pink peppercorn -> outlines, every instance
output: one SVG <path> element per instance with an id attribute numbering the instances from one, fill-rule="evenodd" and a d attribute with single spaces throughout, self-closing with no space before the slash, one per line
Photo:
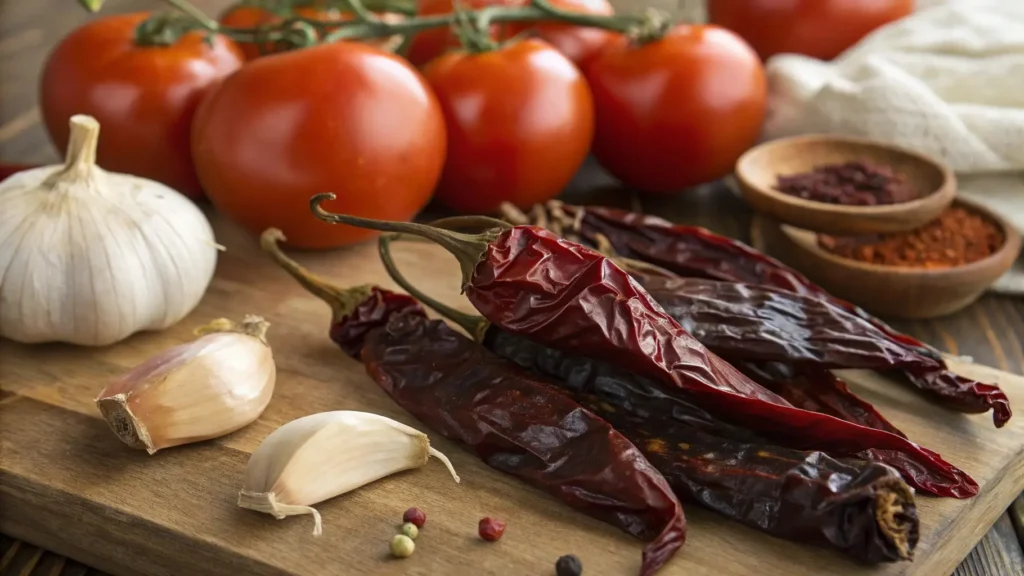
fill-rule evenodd
<path id="1" fill-rule="evenodd" d="M 493 518 L 487 517 L 480 520 L 478 529 L 480 537 L 486 541 L 493 542 L 499 540 L 502 536 L 506 526 L 505 522 Z"/>
<path id="2" fill-rule="evenodd" d="M 403 515 L 403 523 L 412 523 L 418 528 L 422 528 L 426 521 L 426 516 L 424 512 L 418 508 L 412 507 L 405 511 Z"/>

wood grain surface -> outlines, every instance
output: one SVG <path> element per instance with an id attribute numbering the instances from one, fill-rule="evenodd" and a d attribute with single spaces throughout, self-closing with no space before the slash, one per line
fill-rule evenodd
<path id="1" fill-rule="evenodd" d="M 179 515 L 198 512 L 178 506 L 176 499 L 197 491 L 188 474 L 169 474 L 152 483 L 142 482 L 142 491 L 158 491 L 157 498 L 140 498 L 105 486 L 111 482 L 138 481 L 142 471 L 153 472 L 128 456 L 131 466 L 119 465 L 115 473 L 95 473 L 103 456 L 125 457 L 116 443 L 81 398 L 70 401 L 78 407 L 70 412 L 51 408 L 7 391 L 6 360 L 10 342 L 0 342 L 3 354 L 0 358 L 0 422 L 7 423 L 9 414 L 48 415 L 43 422 L 53 421 L 80 433 L 81 441 L 58 437 L 41 438 L 55 460 L 43 469 L 60 468 L 61 459 L 90 462 L 93 475 L 79 479 L 87 492 L 101 494 L 119 504 L 82 529 L 93 535 L 57 552 L 6 537 L 0 542 L 0 575 L 100 575 L 99 561 L 91 568 L 58 554 L 62 551 L 87 564 L 113 546 L 113 553 L 137 558 L 162 545 L 159 539 L 134 545 L 109 542 L 111 526 L 126 519 L 120 509 L 128 502 L 170 503 Z M 49 49 L 66 33 L 89 18 L 70 0 L 0 1 L 0 162 L 49 163 L 59 159 L 40 124 L 36 101 L 39 70 Z M 989 295 L 957 314 L 935 320 L 893 323 L 900 329 L 953 354 L 972 356 L 975 361 L 1019 374 L 1024 373 L 1024 300 Z M 750 209 L 721 186 L 716 184 L 671 199 L 642 199 L 642 209 L 676 221 L 706 226 L 716 231 L 743 239 L 747 237 Z M 1010 515 L 1003 515 L 955 572 L 956 576 L 1021 575 L 1019 536 L 1015 536 Z M 634 198 L 615 187 L 603 172 L 589 163 L 567 192 L 567 199 L 629 207 Z M 65 523 L 49 523 L 44 513 L 47 494 L 34 494 L 41 504 L 16 510 L 6 508 L 9 483 L 0 478 L 0 529 L 11 520 L 35 525 L 41 531 L 57 531 L 70 538 L 77 534 Z M 332 367 L 340 361 L 321 333 L 315 346 L 290 362 L 326 361 L 315 371 L 320 380 L 337 379 Z M 688 512 L 695 525 L 694 542 L 704 538 L 735 548 L 743 543 L 746 529 L 726 524 L 721 535 L 697 537 L 697 527 L 716 520 L 690 506 Z M 105 14 L 158 7 L 156 0 L 108 0 Z M 58 396 L 71 393 L 63 388 L 60 371 L 46 365 L 48 358 L 37 353 L 32 357 L 47 371 L 47 384 L 58 383 L 49 393 Z M 103 373 L 121 366 L 102 359 L 80 377 L 102 379 Z M 372 526 L 379 536 L 372 553 L 382 558 L 392 527 Z M 212 14 L 230 3 L 225 0 L 199 0 L 195 2 Z M 62 511 L 77 520 L 97 511 L 85 507 L 75 507 Z M 961 417 L 944 411 L 938 417 L 939 426 L 955 426 Z M 204 562 L 207 542 L 182 553 Z M 272 539 L 282 535 L 273 521 L 261 518 L 261 528 L 269 531 Z M 572 513 L 549 500 L 542 509 L 553 515 Z M 609 538 L 634 553 L 637 545 L 613 533 Z M 791 544 L 768 539 L 768 547 L 785 552 L 795 547 Z M 6 428 L 0 446 L 0 462 L 8 459 Z M 76 450 L 97 441 L 98 454 L 81 454 Z M 1024 499 L 1017 499 L 1016 528 L 1020 531 Z M 326 323 L 324 311 L 303 317 L 308 321 Z M 229 462 L 244 461 L 244 454 L 227 450 Z M 326 546 L 344 543 L 349 535 L 335 535 Z M 123 345 L 141 359 L 135 339 Z M 389 494 L 404 498 L 407 490 L 397 486 Z M 224 480 L 224 492 L 236 490 L 235 482 Z M 765 544 L 740 552 L 753 557 Z M 426 547 L 422 545 L 411 561 L 419 563 Z M 616 0 L 617 7 L 629 6 L 634 0 Z M 161 531 L 163 527 L 149 522 L 142 527 Z M 746 565 L 754 573 L 761 573 L 760 564 Z M 324 255 L 309 255 L 325 267 Z M 330 400 L 346 400 L 334 389 Z M 563 552 L 578 540 L 565 539 Z M 243 565 L 225 567 L 246 574 Z M 464 535 L 471 530 L 463 526 L 454 531 Z M 822 561 L 821 570 L 829 572 L 828 561 Z M 295 533 L 306 536 L 305 524 Z M 480 514 L 495 513 L 495 509 L 480 510 Z M 726 560 L 731 561 L 738 555 L 731 551 Z M 177 334 L 184 334 L 189 327 L 183 325 Z M 98 379 L 93 386 L 98 390 L 103 384 Z M 43 542 L 24 533 L 33 543 Z M 145 335 L 137 342 L 152 342 Z M 404 487 L 405 478 L 394 479 Z M 358 533 L 372 528 L 360 526 Z"/>

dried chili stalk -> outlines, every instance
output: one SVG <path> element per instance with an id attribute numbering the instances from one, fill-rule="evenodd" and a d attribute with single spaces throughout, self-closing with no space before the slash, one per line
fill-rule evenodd
<path id="1" fill-rule="evenodd" d="M 902 437 L 840 420 L 828 415 L 798 409 L 745 376 L 697 342 L 655 304 L 631 277 L 602 255 L 533 227 L 521 226 L 480 236 L 468 236 L 417 224 L 397 223 L 384 224 L 345 216 L 327 216 L 328 220 L 434 237 L 456 254 L 463 265 L 466 295 L 487 320 L 503 330 L 570 355 L 594 358 L 657 382 L 673 394 L 685 392 L 689 399 L 719 416 L 743 422 L 744 426 L 793 448 L 850 454 L 872 449 L 900 451 L 945 483 L 930 486 L 938 495 L 964 497 L 977 493 L 977 485 L 966 474 Z"/>
<path id="2" fill-rule="evenodd" d="M 697 227 L 674 225 L 659 218 L 607 208 L 559 205 L 557 209 L 574 228 L 569 231 L 596 245 L 598 236 L 607 238 L 616 252 L 622 256 L 650 263 L 683 277 L 699 277 L 773 287 L 824 300 L 866 321 L 918 358 L 914 366 L 900 368 L 908 381 L 950 407 L 966 413 L 981 413 L 992 410 L 996 427 L 1004 426 L 1012 415 L 1007 397 L 997 386 L 978 382 L 957 375 L 948 370 L 939 352 L 916 339 L 896 331 L 883 322 L 850 303 L 832 296 L 798 272 L 744 244 Z"/>
<path id="3" fill-rule="evenodd" d="M 640 576 L 649 576 L 658 570 L 684 544 L 686 526 L 682 508 L 666 480 L 622 434 L 550 384 L 530 375 L 437 320 L 429 320 L 415 299 L 376 287 L 360 287 L 344 290 L 328 284 L 285 256 L 275 244 L 281 235 L 272 230 L 264 233 L 260 243 L 279 265 L 332 308 L 331 339 L 348 354 L 362 359 L 368 373 L 396 402 L 436 432 L 470 447 L 485 463 L 549 493 L 577 509 L 651 543 L 645 546 Z"/>

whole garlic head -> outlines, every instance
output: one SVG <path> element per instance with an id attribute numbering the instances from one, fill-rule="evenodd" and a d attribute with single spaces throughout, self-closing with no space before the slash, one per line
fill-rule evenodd
<path id="1" fill-rule="evenodd" d="M 104 171 L 94 163 L 100 126 L 92 116 L 77 115 L 71 118 L 71 134 L 65 164 L 22 171 L 0 183 L 0 335 L 24 343 L 57 342 L 96 346 L 113 344 L 138 331 L 164 329 L 178 322 L 198 304 L 213 277 L 217 256 L 217 247 L 210 224 L 200 209 L 184 196 L 162 184 L 142 178 Z"/>

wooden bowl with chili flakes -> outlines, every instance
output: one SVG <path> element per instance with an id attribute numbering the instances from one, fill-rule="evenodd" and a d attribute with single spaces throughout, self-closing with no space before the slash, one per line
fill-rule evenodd
<path id="1" fill-rule="evenodd" d="M 754 245 L 797 269 L 833 294 L 856 304 L 877 315 L 911 319 L 927 319 L 953 313 L 972 303 L 997 279 L 1009 269 L 1020 254 L 1022 242 L 1020 233 L 998 215 L 974 203 L 958 199 L 934 221 L 914 231 L 856 239 L 864 244 L 858 247 L 841 245 L 846 238 L 837 243 L 825 235 L 779 223 L 764 216 L 756 217 L 751 229 Z M 922 248 L 930 243 L 926 240 L 946 218 L 957 218 L 948 222 L 963 224 L 963 220 L 973 225 L 970 232 L 948 234 L 949 248 L 942 247 L 941 240 L 934 241 L 939 250 Z M 959 242 L 957 237 L 972 237 L 971 243 Z M 979 241 L 991 243 L 987 248 L 978 246 Z M 958 229 L 950 226 L 947 231 L 954 232 Z M 999 236 L 989 233 L 990 226 Z M 948 264 L 960 260 L 968 263 Z M 892 264 L 910 261 L 914 264 Z M 985 222 L 979 229 L 978 221 Z"/>
<path id="2" fill-rule="evenodd" d="M 735 174 L 744 198 L 754 209 L 779 221 L 804 229 L 840 235 L 855 235 L 897 232 L 914 229 L 932 220 L 953 202 L 956 190 L 955 174 L 943 164 L 913 151 L 864 139 L 827 135 L 807 135 L 768 141 L 747 151 L 737 162 Z"/>

